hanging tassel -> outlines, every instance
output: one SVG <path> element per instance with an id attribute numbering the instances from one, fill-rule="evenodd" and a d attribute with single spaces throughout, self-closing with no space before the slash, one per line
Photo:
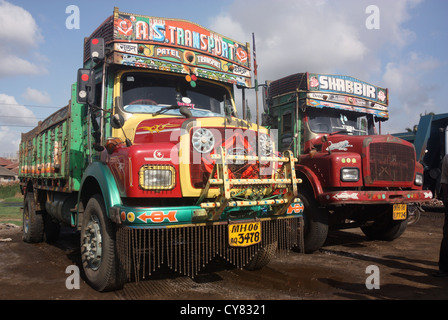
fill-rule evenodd
<path id="1" fill-rule="evenodd" d="M 257 268 L 264 263 L 264 259 L 269 262 L 272 256 L 282 257 L 289 253 L 291 249 L 295 248 L 300 252 L 304 252 L 303 229 L 303 217 L 295 218 L 267 220 L 261 221 L 262 229 L 262 238 L 260 243 L 246 247 L 229 247 L 228 242 L 228 224 L 201 225 L 176 228 L 141 229 L 126 227 L 118 227 L 116 236 L 117 244 L 117 253 L 120 263 L 129 281 L 139 281 L 164 265 L 176 272 L 194 278 L 214 257 L 221 257 L 238 268 Z"/>

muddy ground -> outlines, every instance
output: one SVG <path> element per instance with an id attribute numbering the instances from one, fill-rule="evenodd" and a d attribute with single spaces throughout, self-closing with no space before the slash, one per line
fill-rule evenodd
<path id="1" fill-rule="evenodd" d="M 284 258 L 273 261 L 261 270 L 255 271 L 242 270 L 222 263 L 213 263 L 193 280 L 165 270 L 153 274 L 153 278 L 137 283 L 126 284 L 123 290 L 105 293 L 96 292 L 81 279 L 79 289 L 66 289 L 66 279 L 72 273 L 66 273 L 66 268 L 71 265 L 79 265 L 78 234 L 65 230 L 59 241 L 54 244 L 27 244 L 21 240 L 21 228 L 4 224 L 0 225 L 0 300 L 67 300 L 89 300 L 93 299 L 110 300 L 228 300 L 328 300 L 363 300 L 367 299 L 432 300 L 448 299 L 448 278 L 438 278 L 431 275 L 437 268 L 443 216 L 442 212 L 428 212 L 423 214 L 419 222 L 409 227 L 401 237 L 393 242 L 377 241 L 369 241 L 359 229 L 354 229 L 332 232 L 323 248 L 318 252 L 306 255 L 293 253 Z M 370 264 L 376 266 L 379 273 L 378 281 L 379 289 L 367 289 L 366 280 L 371 274 L 365 271 Z"/>

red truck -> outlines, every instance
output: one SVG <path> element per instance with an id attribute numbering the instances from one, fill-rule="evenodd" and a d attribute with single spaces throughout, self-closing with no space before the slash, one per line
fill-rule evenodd
<path id="1" fill-rule="evenodd" d="M 292 148 L 298 159 L 296 166 L 297 177 L 304 180 L 298 194 L 304 205 L 305 233 L 305 252 L 312 252 L 320 248 L 326 239 L 329 228 L 360 227 L 367 236 L 375 239 L 392 240 L 398 237 L 405 231 L 407 224 L 407 208 L 410 203 L 420 203 L 432 199 L 432 193 L 428 190 L 422 190 L 423 180 L 423 166 L 416 161 L 414 145 L 394 136 L 381 134 L 381 122 L 388 120 L 388 90 L 348 76 L 320 74 L 307 72 L 294 74 L 274 81 L 267 81 L 264 87 L 264 105 L 263 124 L 278 131 L 278 142 L 279 150 Z"/>

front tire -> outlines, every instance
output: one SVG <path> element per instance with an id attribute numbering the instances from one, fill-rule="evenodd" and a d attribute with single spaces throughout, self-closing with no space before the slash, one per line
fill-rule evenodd
<path id="1" fill-rule="evenodd" d="M 83 268 L 89 284 L 96 290 L 101 291 L 108 291 L 120 289 L 124 286 L 125 280 L 118 261 L 116 249 L 115 234 L 115 227 L 111 220 L 106 217 L 106 212 L 103 198 L 99 195 L 94 195 L 88 202 L 84 212 L 81 230 L 81 255 Z"/>
<path id="2" fill-rule="evenodd" d="M 322 247 L 326 240 L 328 233 L 328 216 L 327 211 L 323 209 L 318 207 L 317 201 L 311 196 L 307 193 L 303 192 L 298 192 L 298 198 L 300 198 L 303 204 L 304 208 L 303 217 L 304 215 L 304 245 L 305 253 L 310 253 L 314 252 L 318 250 Z"/>
<path id="3" fill-rule="evenodd" d="M 269 263 L 274 257 L 276 253 L 278 245 L 276 240 L 275 242 L 266 245 L 258 251 L 248 264 L 245 267 L 246 270 L 252 271 L 261 269 Z"/>
<path id="4" fill-rule="evenodd" d="M 373 224 L 369 226 L 361 227 L 362 232 L 370 239 L 375 240 L 393 241 L 403 234 L 407 227 L 408 220 L 392 220 L 392 206 L 388 205 L 382 209 L 383 211 L 379 217 L 375 220 Z"/>

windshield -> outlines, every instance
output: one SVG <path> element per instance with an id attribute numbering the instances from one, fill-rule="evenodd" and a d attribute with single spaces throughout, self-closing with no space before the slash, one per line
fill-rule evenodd
<path id="1" fill-rule="evenodd" d="M 225 115 L 225 110 L 224 106 L 230 106 L 230 94 L 224 87 L 212 84 L 204 81 L 194 87 L 183 77 L 169 75 L 134 73 L 127 73 L 122 76 L 122 94 L 124 110 L 128 112 L 139 113 L 154 113 L 159 112 L 163 109 L 163 114 L 176 115 L 180 115 L 178 108 L 167 108 L 173 106 L 185 106 L 190 108 L 192 115 L 196 117 L 219 116 Z"/>
<path id="2" fill-rule="evenodd" d="M 336 133 L 352 135 L 370 135 L 375 134 L 373 116 L 344 110 L 325 108 L 321 109 L 315 108 L 308 108 L 307 111 L 310 129 L 315 133 Z"/>

